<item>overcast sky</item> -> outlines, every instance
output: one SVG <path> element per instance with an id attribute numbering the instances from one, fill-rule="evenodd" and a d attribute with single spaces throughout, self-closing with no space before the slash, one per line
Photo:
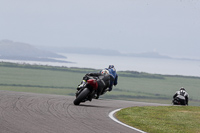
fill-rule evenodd
<path id="1" fill-rule="evenodd" d="M 193 57 L 200 58 L 200 0 L 0 0 L 0 40 L 7 39 L 19 42 L 25 42 L 33 45 L 56 46 L 66 46 L 87 47 L 117 50 L 121 52 L 131 52 L 135 53 L 152 51 L 156 51 L 162 54 L 185 57 Z"/>

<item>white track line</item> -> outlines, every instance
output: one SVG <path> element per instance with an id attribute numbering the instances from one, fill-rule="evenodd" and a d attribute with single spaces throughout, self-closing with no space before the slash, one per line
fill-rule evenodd
<path id="1" fill-rule="evenodd" d="M 137 131 L 143 133 L 147 133 L 143 131 L 138 129 L 125 124 L 121 122 L 114 117 L 114 115 L 116 112 L 121 110 L 122 109 L 117 109 L 109 113 L 109 117 L 116 122 L 122 125 Z"/>

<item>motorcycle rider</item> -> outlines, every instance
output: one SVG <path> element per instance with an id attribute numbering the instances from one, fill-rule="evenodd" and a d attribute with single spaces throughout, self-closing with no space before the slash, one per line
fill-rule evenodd
<path id="1" fill-rule="evenodd" d="M 110 83 L 109 90 L 107 91 L 112 91 L 113 84 L 115 86 L 116 86 L 118 82 L 118 76 L 116 72 L 116 70 L 114 66 L 115 65 L 109 65 L 109 67 L 105 69 L 108 70 L 112 79 L 111 81 L 110 79 Z"/>
<path id="2" fill-rule="evenodd" d="M 83 78 L 83 80 L 79 86 L 78 86 L 77 90 L 78 90 L 82 87 L 83 87 L 87 80 L 88 80 L 88 76 L 97 77 L 97 80 L 98 86 L 96 99 L 98 99 L 100 95 L 104 94 L 104 92 L 109 91 L 111 91 L 114 84 L 116 86 L 117 84 L 118 76 L 116 72 L 116 68 L 115 70 L 114 65 L 109 65 L 109 67 L 104 69 L 99 72 L 101 73 L 90 73 L 86 74 Z"/>
<path id="3" fill-rule="evenodd" d="M 183 105 L 188 105 L 189 94 L 186 92 L 185 88 L 181 87 L 179 91 L 178 91 L 174 94 L 173 99 L 177 98 L 178 99 L 180 100 L 182 106 Z"/>

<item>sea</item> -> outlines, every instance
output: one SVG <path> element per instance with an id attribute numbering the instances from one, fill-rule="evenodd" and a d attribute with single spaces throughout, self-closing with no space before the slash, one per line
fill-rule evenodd
<path id="1" fill-rule="evenodd" d="M 151 58 L 132 57 L 122 56 L 112 56 L 96 55 L 76 54 L 71 54 L 58 53 L 67 57 L 66 59 L 57 59 L 60 60 L 69 61 L 73 63 L 48 62 L 31 61 L 11 60 L 0 60 L 1 61 L 19 63 L 23 63 L 41 65 L 57 66 L 70 67 L 88 68 L 99 69 L 103 69 L 109 66 L 110 65 L 114 65 L 117 71 L 133 71 L 144 72 L 154 74 L 172 75 L 176 75 L 191 76 L 200 77 L 200 61 L 194 60 L 187 60 L 171 59 Z"/>

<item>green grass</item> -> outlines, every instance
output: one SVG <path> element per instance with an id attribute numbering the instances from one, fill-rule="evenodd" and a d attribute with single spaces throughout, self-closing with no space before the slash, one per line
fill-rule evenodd
<path id="1" fill-rule="evenodd" d="M 129 125 L 149 133 L 199 133 L 200 131 L 200 107 L 192 106 L 160 106 L 156 107 L 134 107 L 123 109 L 116 113 L 116 117 L 121 121 Z"/>
<path id="2" fill-rule="evenodd" d="M 200 92 L 199 90 L 200 86 L 200 79 L 187 78 L 179 77 L 173 77 L 165 76 L 165 79 L 143 78 L 135 78 L 123 77 L 119 77 L 119 81 L 120 85 L 116 87 L 118 88 L 125 91 L 127 90 L 132 91 L 138 92 L 149 93 L 157 95 L 166 95 L 166 97 L 172 97 L 172 93 L 173 95 L 180 87 L 184 86 L 190 95 L 190 98 L 200 100 L 200 96 L 199 98 Z"/>
<path id="3" fill-rule="evenodd" d="M 8 63 L 0 62 L 0 90 L 9 90 L 30 92 L 41 93 L 53 94 L 57 94 L 72 95 L 75 93 L 77 85 L 81 82 L 82 78 L 86 73 L 91 72 L 99 72 L 99 70 L 84 68 L 75 68 L 61 67 L 45 66 L 22 64 Z M 199 90 L 200 86 L 200 77 L 173 76 L 143 73 L 128 71 L 118 71 L 119 78 L 117 87 L 113 87 L 113 91 L 105 94 L 103 98 L 117 99 L 128 100 L 163 103 L 171 104 L 172 97 L 175 92 L 181 87 L 185 87 L 188 92 L 190 96 L 189 100 L 189 105 L 200 106 L 200 96 L 199 98 L 200 92 Z"/>

